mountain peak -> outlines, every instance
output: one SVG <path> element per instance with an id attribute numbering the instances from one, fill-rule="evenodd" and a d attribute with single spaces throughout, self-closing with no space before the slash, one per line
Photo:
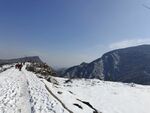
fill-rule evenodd
<path id="1" fill-rule="evenodd" d="M 138 46 L 131 47 L 120 49 L 114 50 L 106 53 L 100 58 L 92 62 L 85 65 L 84 63 L 81 64 L 77 66 L 75 66 L 65 70 L 65 71 L 63 74 L 64 77 L 77 78 L 98 78 L 104 80 L 110 81 L 114 81 L 125 82 L 130 83 L 130 82 L 142 84 L 150 84 L 150 45 L 140 45 Z"/>
<path id="2" fill-rule="evenodd" d="M 81 66 L 86 65 L 89 63 L 83 62 L 79 65 L 83 65 Z"/>

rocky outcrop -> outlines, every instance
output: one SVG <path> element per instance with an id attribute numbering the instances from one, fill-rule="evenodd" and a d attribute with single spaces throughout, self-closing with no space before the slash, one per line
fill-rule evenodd
<path id="1" fill-rule="evenodd" d="M 43 78 L 49 81 L 51 81 L 51 76 L 56 76 L 57 75 L 53 68 L 44 63 L 31 63 L 27 65 L 26 68 L 27 70 L 35 73 L 38 77 Z"/>
<path id="2" fill-rule="evenodd" d="M 91 79 L 93 78 L 104 79 L 103 72 L 103 62 L 101 58 L 99 59 L 98 59 L 88 64 L 89 63 L 81 63 L 80 65 L 72 67 L 64 71 L 64 73 L 62 73 L 63 77 L 74 78 L 87 78 Z"/>

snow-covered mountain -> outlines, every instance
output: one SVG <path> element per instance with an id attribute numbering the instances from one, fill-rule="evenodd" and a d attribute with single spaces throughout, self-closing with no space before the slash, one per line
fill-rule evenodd
<path id="1" fill-rule="evenodd" d="M 77 79 L 71 80 L 66 78 L 51 77 L 49 82 L 45 79 L 38 76 L 40 75 L 26 70 L 26 66 L 31 64 L 27 63 L 23 67 L 22 71 L 20 71 L 11 65 L 4 66 L 8 69 L 0 73 L 0 113 L 150 113 L 149 107 L 150 103 L 150 86 L 144 86 L 135 84 L 121 83 L 103 81 L 96 79 L 88 79 L 90 80 L 82 79 Z"/>
<path id="2" fill-rule="evenodd" d="M 115 81 L 128 82 L 126 83 L 132 82 L 142 84 L 150 84 L 150 45 L 142 45 L 140 46 L 132 47 L 111 51 L 105 54 L 100 58 L 90 63 L 82 63 L 81 65 L 75 66 L 65 70 L 62 74 L 61 76 L 71 78 L 97 78 L 102 80 L 111 81 Z"/>

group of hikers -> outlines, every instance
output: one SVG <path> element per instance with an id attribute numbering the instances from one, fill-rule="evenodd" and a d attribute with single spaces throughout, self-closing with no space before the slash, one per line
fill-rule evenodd
<path id="1" fill-rule="evenodd" d="M 24 63 L 17 63 L 15 66 L 16 69 L 19 69 L 20 72 L 22 68 Z"/>

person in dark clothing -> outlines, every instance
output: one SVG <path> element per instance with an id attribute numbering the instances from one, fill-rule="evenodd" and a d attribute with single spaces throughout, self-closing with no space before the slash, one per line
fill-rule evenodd
<path id="1" fill-rule="evenodd" d="M 19 70 L 20 72 L 23 66 L 22 64 L 19 64 Z"/>
<path id="2" fill-rule="evenodd" d="M 16 70 L 18 68 L 18 64 L 16 64 L 15 66 Z"/>
<path id="3" fill-rule="evenodd" d="M 20 72 L 23 66 L 21 62 L 20 64 L 16 64 L 15 67 L 17 70 L 18 68 Z"/>

